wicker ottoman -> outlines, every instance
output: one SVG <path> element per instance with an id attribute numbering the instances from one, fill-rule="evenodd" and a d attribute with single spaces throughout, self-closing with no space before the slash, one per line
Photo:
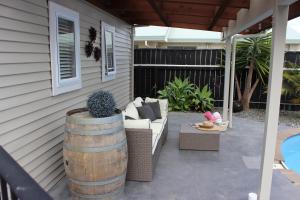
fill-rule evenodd
<path id="1" fill-rule="evenodd" d="M 182 124 L 181 127 L 179 135 L 179 149 L 194 150 L 219 151 L 220 136 L 220 132 L 218 131 L 202 131 L 197 129 L 193 127 L 189 124 Z"/>

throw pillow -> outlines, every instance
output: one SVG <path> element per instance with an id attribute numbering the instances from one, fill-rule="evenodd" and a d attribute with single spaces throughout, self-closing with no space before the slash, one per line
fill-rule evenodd
<path id="1" fill-rule="evenodd" d="M 125 120 L 135 120 L 135 119 L 129 116 L 125 115 Z"/>
<path id="2" fill-rule="evenodd" d="M 150 105 L 144 105 L 141 107 L 137 107 L 138 112 L 142 120 L 143 119 L 151 119 L 149 120 L 154 121 L 156 118 L 154 113 Z"/>
<path id="3" fill-rule="evenodd" d="M 160 109 L 162 117 L 166 117 L 168 113 L 168 100 L 166 99 L 157 99 L 146 97 L 145 101 L 146 103 L 150 102 L 154 102 L 158 101 L 160 106 Z"/>
<path id="4" fill-rule="evenodd" d="M 140 97 L 137 97 L 133 102 L 136 107 L 141 107 L 143 102 L 145 101 Z"/>
<path id="5" fill-rule="evenodd" d="M 154 102 L 150 102 L 146 103 L 142 102 L 143 105 L 150 105 L 150 106 L 152 109 L 155 115 L 156 119 L 160 119 L 162 118 L 161 113 L 160 106 L 158 101 Z"/>
<path id="6" fill-rule="evenodd" d="M 134 119 L 139 119 L 139 114 L 137 110 L 137 109 L 133 103 L 134 102 L 130 102 L 127 106 L 125 110 L 126 116 L 132 117 Z"/>

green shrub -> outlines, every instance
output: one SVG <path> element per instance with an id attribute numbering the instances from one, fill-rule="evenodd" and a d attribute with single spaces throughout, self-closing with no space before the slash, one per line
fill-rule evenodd
<path id="1" fill-rule="evenodd" d="M 198 86 L 196 89 L 193 94 L 193 98 L 192 102 L 195 110 L 198 111 L 204 112 L 206 111 L 210 111 L 213 107 L 214 103 L 214 99 L 212 97 L 212 93 L 210 89 L 209 90 L 208 85 L 205 85 L 202 89 L 202 91 Z"/>
<path id="2" fill-rule="evenodd" d="M 89 97 L 87 101 L 87 106 L 88 110 L 93 117 L 99 118 L 108 117 L 112 116 L 116 108 L 115 109 L 116 105 L 113 95 L 109 92 L 105 91 L 99 91 L 94 93 L 90 96 Z"/>
<path id="3" fill-rule="evenodd" d="M 172 111 L 189 111 L 192 105 L 192 94 L 195 88 L 193 84 L 189 83 L 188 79 L 183 80 L 179 78 L 175 78 L 174 82 L 169 82 L 167 86 L 162 90 L 158 91 L 159 97 L 160 98 L 164 99 L 168 99 L 169 103 L 169 110 Z"/>
<path id="4" fill-rule="evenodd" d="M 158 91 L 159 97 L 159 98 L 164 99 L 168 99 L 169 103 L 169 110 L 172 111 L 189 111 L 193 109 L 197 111 L 205 111 L 210 110 L 213 108 L 213 104 L 214 100 L 212 97 L 212 93 L 209 89 L 207 85 L 205 86 L 201 89 L 193 84 L 192 84 L 186 79 L 183 80 L 179 78 L 175 78 L 174 82 L 169 82 L 165 87 L 163 90 Z"/>

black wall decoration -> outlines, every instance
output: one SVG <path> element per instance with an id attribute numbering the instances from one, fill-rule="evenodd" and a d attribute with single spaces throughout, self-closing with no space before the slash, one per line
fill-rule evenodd
<path id="1" fill-rule="evenodd" d="M 101 55 L 101 51 L 99 47 L 95 47 L 94 50 L 94 57 L 96 61 L 99 61 Z"/>
<path id="2" fill-rule="evenodd" d="M 97 33 L 96 29 L 92 27 L 90 27 L 89 32 L 89 34 L 90 42 L 94 43 L 96 39 Z"/>
<path id="3" fill-rule="evenodd" d="M 99 47 L 94 47 L 95 41 L 96 41 L 97 33 L 96 29 L 92 27 L 90 27 L 89 32 L 89 37 L 90 41 L 87 41 L 87 43 L 85 47 L 85 52 L 87 57 L 90 57 L 94 52 L 94 57 L 96 61 L 99 61 L 101 55 L 101 51 Z"/>
<path id="4" fill-rule="evenodd" d="M 88 41 L 85 47 L 85 52 L 87 57 L 90 57 L 93 51 L 94 47 L 93 48 L 93 43 L 89 42 Z"/>

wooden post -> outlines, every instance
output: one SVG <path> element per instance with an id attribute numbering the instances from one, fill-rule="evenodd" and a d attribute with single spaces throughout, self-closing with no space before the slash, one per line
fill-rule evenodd
<path id="1" fill-rule="evenodd" d="M 230 76 L 231 52 L 231 37 L 226 39 L 226 45 L 225 66 L 225 71 L 224 84 L 223 107 L 223 117 L 224 121 L 227 121 L 228 119 L 228 108 L 229 92 Z"/>
<path id="2" fill-rule="evenodd" d="M 262 155 L 261 172 L 261 176 L 259 194 L 259 200 L 269 200 L 270 198 L 271 187 L 272 183 L 273 167 L 276 143 L 278 128 L 278 124 L 280 104 L 281 91 L 282 85 L 283 65 L 284 61 L 284 55 L 286 36 L 286 30 L 288 18 L 289 5 L 279 5 L 278 0 L 274 0 L 273 24 L 272 37 L 272 47 L 270 71 L 269 77 L 268 88 L 268 95 L 266 111 L 265 124 L 264 135 L 265 133 L 263 153 Z"/>
<path id="3" fill-rule="evenodd" d="M 132 29 L 131 34 L 132 34 L 131 39 L 132 39 L 131 44 L 132 42 L 131 47 L 131 55 L 132 53 L 131 58 L 131 81 L 130 90 L 129 92 L 131 93 L 130 100 L 133 101 L 134 99 L 134 69 L 135 71 L 134 62 L 134 41 L 135 31 L 135 27 L 133 26 L 130 28 Z"/>
<path id="4" fill-rule="evenodd" d="M 231 66 L 230 83 L 230 92 L 229 113 L 229 128 L 232 128 L 232 121 L 233 105 L 234 95 L 235 73 L 235 65 L 236 49 L 236 40 L 233 36 L 232 59 Z"/>

